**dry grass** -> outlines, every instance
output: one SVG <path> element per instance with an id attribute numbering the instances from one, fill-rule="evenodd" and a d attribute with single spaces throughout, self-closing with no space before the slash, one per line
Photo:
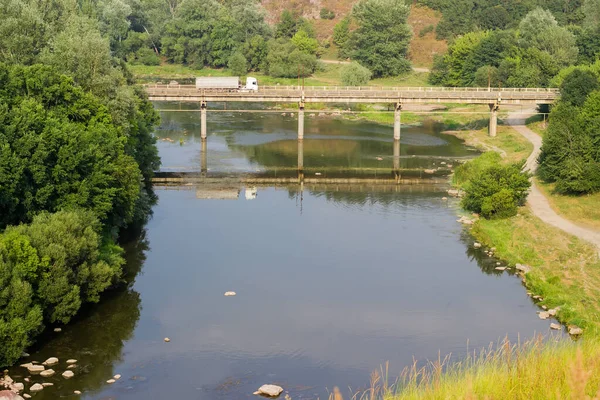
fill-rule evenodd
<path id="1" fill-rule="evenodd" d="M 448 46 L 446 41 L 440 41 L 435 38 L 435 31 L 431 31 L 422 37 L 418 35 L 423 29 L 431 25 L 435 28 L 441 18 L 441 14 L 427 7 L 419 5 L 413 5 L 408 20 L 413 30 L 414 35 L 409 48 L 409 58 L 414 65 L 418 67 L 431 67 L 433 63 L 433 57 L 437 54 L 442 54 L 446 52 Z"/>
<path id="2" fill-rule="evenodd" d="M 571 196 L 561 195 L 554 192 L 554 184 L 541 183 L 538 179 L 537 184 L 540 189 L 548 199 L 551 206 L 557 213 L 570 220 L 580 225 L 595 229 L 600 231 L 600 193 L 577 196 Z"/>

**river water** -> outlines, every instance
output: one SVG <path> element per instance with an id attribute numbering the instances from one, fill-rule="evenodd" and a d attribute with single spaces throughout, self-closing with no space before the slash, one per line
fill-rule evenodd
<path id="1" fill-rule="evenodd" d="M 532 338 L 536 333 L 548 334 L 549 321 L 541 321 L 518 278 L 495 270 L 496 262 L 472 247 L 473 240 L 456 221 L 457 203 L 443 200 L 446 185 L 319 184 L 251 185 L 229 179 L 216 185 L 157 187 L 158 204 L 141 237 L 126 246 L 128 286 L 106 295 L 101 303 L 84 309 L 78 319 L 58 333 L 49 332 L 22 362 L 57 356 L 62 362 L 55 369 L 61 374 L 69 357 L 78 360 L 74 379 L 32 377 L 32 381 L 55 383 L 35 396 L 37 400 L 72 396 L 79 389 L 87 399 L 249 399 L 260 384 L 277 383 L 294 399 L 326 399 L 333 386 L 339 386 L 345 394 L 367 387 L 370 373 L 389 361 L 391 379 L 416 358 L 422 362 L 452 353 L 452 360 L 460 360 L 469 349 L 482 348 L 507 336 L 512 340 Z M 209 113 L 209 135 L 206 152 L 206 177 L 295 174 L 298 157 L 294 117 L 277 114 Z M 307 176 L 351 176 L 367 169 L 369 177 L 389 177 L 393 167 L 392 127 L 325 116 L 307 119 L 303 163 Z M 434 123 L 418 127 L 403 127 L 400 152 L 400 168 L 409 172 L 421 168 L 442 168 L 475 153 L 453 137 L 441 134 Z M 202 171 L 198 113 L 171 111 L 162 113 L 163 125 L 157 133 L 164 171 Z M 25 376 L 23 368 L 13 367 L 10 374 L 19 381 Z M 115 384 L 105 383 L 115 374 L 123 375 Z M 224 297 L 225 291 L 236 291 L 236 297 Z M 158 104 L 163 109 L 180 105 Z"/>

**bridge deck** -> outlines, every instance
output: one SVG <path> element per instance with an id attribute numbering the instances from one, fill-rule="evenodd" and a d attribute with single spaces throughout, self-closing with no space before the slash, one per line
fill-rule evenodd
<path id="1" fill-rule="evenodd" d="M 242 92 L 238 91 L 200 90 L 191 85 L 147 85 L 146 90 L 150 99 L 155 101 L 212 102 L 248 102 L 331 103 L 464 103 L 491 104 L 495 103 L 506 104 L 548 104 L 554 102 L 559 96 L 559 89 L 533 88 L 506 88 L 500 89 L 478 88 L 415 87 L 330 87 L 264 86 L 258 91 Z"/>

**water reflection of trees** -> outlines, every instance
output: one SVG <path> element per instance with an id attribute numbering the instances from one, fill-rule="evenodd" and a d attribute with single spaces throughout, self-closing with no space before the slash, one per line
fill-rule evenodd
<path id="1" fill-rule="evenodd" d="M 311 196 L 325 198 L 327 201 L 341 204 L 357 206 L 376 205 L 387 207 L 393 206 L 406 207 L 413 206 L 417 200 L 422 204 L 426 204 L 434 200 L 439 200 L 443 192 L 439 186 L 431 185 L 422 185 L 417 188 L 395 186 L 389 185 L 383 185 L 377 188 L 371 188 L 371 190 L 365 190 L 359 185 L 353 185 L 354 191 L 345 188 L 339 191 L 331 190 L 311 189 L 310 185 L 305 185 L 306 190 Z M 287 196 L 291 199 L 301 196 L 301 190 L 297 188 L 289 188 Z"/>
<path id="2" fill-rule="evenodd" d="M 505 273 L 505 271 L 496 270 L 498 259 L 487 255 L 484 247 L 478 249 L 474 247 L 475 239 L 467 230 L 463 230 L 460 237 L 461 242 L 465 244 L 467 257 L 472 260 L 475 260 L 480 269 L 486 274 L 499 276 Z M 506 263 L 502 263 L 502 266 L 506 267 Z"/>
<path id="3" fill-rule="evenodd" d="M 124 284 L 104 294 L 100 303 L 83 307 L 75 319 L 58 334 L 50 332 L 38 342 L 37 348 L 31 349 L 31 357 L 27 359 L 40 361 L 53 356 L 57 357 L 62 361 L 54 368 L 57 372 L 54 377 L 42 379 L 38 376 L 32 377 L 32 382 L 51 382 L 55 385 L 35 395 L 38 400 L 58 398 L 63 395 L 72 394 L 75 389 L 87 393 L 97 391 L 103 388 L 107 379 L 115 375 L 114 366 L 121 361 L 124 343 L 131 338 L 140 316 L 141 300 L 139 293 L 132 289 L 134 280 L 142 268 L 148 246 L 144 229 L 134 239 L 123 245 L 127 262 L 123 275 Z M 74 378 L 66 380 L 60 376 L 66 367 L 64 361 L 70 358 L 78 360 Z M 14 377 L 22 376 L 23 369 L 15 365 L 10 372 Z"/>

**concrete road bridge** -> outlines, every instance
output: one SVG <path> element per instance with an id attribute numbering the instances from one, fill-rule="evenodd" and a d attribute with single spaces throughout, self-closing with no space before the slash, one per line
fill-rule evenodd
<path id="1" fill-rule="evenodd" d="M 195 102 L 200 104 L 201 120 L 201 138 L 206 139 L 206 116 L 208 102 L 298 103 L 298 139 L 302 140 L 304 136 L 304 109 L 306 103 L 372 103 L 395 104 L 394 139 L 400 140 L 401 118 L 401 111 L 404 104 L 456 103 L 461 104 L 488 104 L 490 112 L 489 134 L 496 137 L 498 111 L 501 105 L 532 105 L 551 104 L 560 96 L 557 88 L 516 88 L 438 87 L 377 87 L 373 86 L 359 87 L 317 86 L 261 86 L 258 91 L 241 91 L 201 90 L 192 85 L 147 85 L 146 90 L 151 101 Z"/>

